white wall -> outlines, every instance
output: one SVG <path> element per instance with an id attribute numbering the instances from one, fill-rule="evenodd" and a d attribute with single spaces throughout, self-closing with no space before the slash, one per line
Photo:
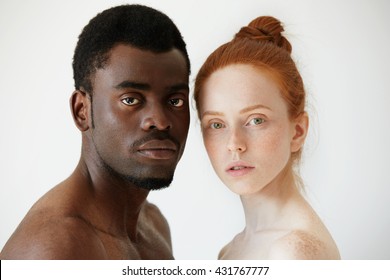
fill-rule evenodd
<path id="1" fill-rule="evenodd" d="M 344 259 L 390 259 L 390 174 L 388 162 L 390 158 L 390 84 L 389 80 L 390 50 L 390 2 L 383 0 L 314 1 L 310 0 L 290 1 L 243 0 L 207 1 L 192 0 L 140 1 L 168 14 L 178 26 L 186 40 L 193 68 L 192 82 L 202 62 L 212 50 L 232 37 L 239 28 L 259 15 L 273 15 L 285 23 L 287 35 L 293 46 L 293 53 L 306 84 L 310 102 L 311 132 L 306 147 L 306 154 L 302 170 L 309 199 L 332 233 Z M 43 194 L 70 174 L 78 162 L 81 142 L 80 133 L 73 124 L 68 104 L 68 100 L 73 89 L 71 61 L 77 37 L 88 20 L 104 9 L 126 1 L 23 1 L 1 0 L 0 5 L 0 137 L 0 248 L 4 244 L 33 203 Z M 170 223 L 176 259 L 215 259 L 220 248 L 243 227 L 243 215 L 239 199 L 222 185 L 213 173 L 203 146 L 195 114 L 191 112 L 193 117 L 186 151 L 176 173 L 175 180 L 170 189 L 150 194 L 150 200 L 158 204 Z"/>

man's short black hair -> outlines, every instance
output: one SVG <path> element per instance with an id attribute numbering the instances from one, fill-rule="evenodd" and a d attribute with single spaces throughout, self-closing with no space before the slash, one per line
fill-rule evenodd
<path id="1" fill-rule="evenodd" d="M 188 69 L 188 74 L 190 74 L 190 63 L 185 43 L 178 28 L 168 16 L 157 10 L 141 5 L 123 5 L 108 9 L 100 13 L 87 24 L 80 35 L 75 51 L 73 59 L 73 71 L 76 89 L 83 89 L 88 92 L 92 93 L 91 75 L 98 69 L 103 67 L 107 61 L 109 52 L 116 44 L 121 43 L 127 44 L 143 50 L 149 50 L 157 53 L 169 51 L 174 48 L 180 50 L 187 61 Z"/>

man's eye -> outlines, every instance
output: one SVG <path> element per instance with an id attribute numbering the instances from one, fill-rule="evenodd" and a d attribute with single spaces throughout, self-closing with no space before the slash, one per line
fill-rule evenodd
<path id="1" fill-rule="evenodd" d="M 224 127 L 225 126 L 221 123 L 215 122 L 210 124 L 210 128 L 215 129 L 220 129 Z"/>
<path id="2" fill-rule="evenodd" d="M 184 102 L 184 100 L 179 98 L 173 98 L 175 99 L 171 99 L 168 101 L 170 105 L 174 106 L 175 107 L 179 107 L 183 106 Z"/>
<path id="3" fill-rule="evenodd" d="M 259 125 L 265 122 L 266 121 L 262 118 L 254 118 L 250 120 L 248 124 L 249 125 Z"/>
<path id="4" fill-rule="evenodd" d="M 125 105 L 132 106 L 140 103 L 140 100 L 136 98 L 131 97 L 127 97 L 125 98 L 124 98 L 121 100 Z"/>

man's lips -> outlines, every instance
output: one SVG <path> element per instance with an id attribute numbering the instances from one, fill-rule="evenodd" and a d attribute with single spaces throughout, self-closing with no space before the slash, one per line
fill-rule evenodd
<path id="1" fill-rule="evenodd" d="M 175 143 L 170 140 L 167 139 L 163 140 L 159 140 L 155 139 L 146 142 L 141 145 L 136 150 L 144 156 L 153 159 L 170 159 L 176 156 L 177 151 L 178 149 Z"/>
<path id="2" fill-rule="evenodd" d="M 234 177 L 241 176 L 245 175 L 252 171 L 255 167 L 247 163 L 242 161 L 237 161 L 239 162 L 234 162 L 228 165 L 226 169 L 225 170 L 228 174 Z"/>

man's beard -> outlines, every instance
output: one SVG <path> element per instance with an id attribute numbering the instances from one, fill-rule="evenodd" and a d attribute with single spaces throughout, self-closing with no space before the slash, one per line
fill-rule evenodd
<path id="1" fill-rule="evenodd" d="M 132 168 L 132 174 L 126 174 L 121 171 L 117 168 L 115 168 L 107 161 L 103 158 L 93 138 L 92 139 L 93 143 L 95 147 L 95 150 L 99 158 L 99 165 L 112 179 L 119 180 L 125 183 L 130 183 L 139 188 L 150 190 L 160 190 L 165 188 L 169 186 L 173 180 L 175 168 L 171 168 L 173 170 L 165 169 L 164 175 L 161 174 L 160 177 L 153 177 L 153 174 L 143 174 L 142 169 Z M 136 167 L 137 163 L 133 162 Z"/>
<path id="2" fill-rule="evenodd" d="M 102 165 L 102 166 L 108 173 L 111 177 L 115 178 L 120 179 L 128 183 L 132 183 L 133 184 L 137 187 L 149 190 L 160 190 L 165 188 L 169 186 L 173 180 L 173 173 L 168 175 L 164 178 L 155 178 L 151 177 L 147 178 L 142 178 L 141 176 L 121 174 L 115 170 L 102 159 L 100 155 L 99 155 Z"/>

